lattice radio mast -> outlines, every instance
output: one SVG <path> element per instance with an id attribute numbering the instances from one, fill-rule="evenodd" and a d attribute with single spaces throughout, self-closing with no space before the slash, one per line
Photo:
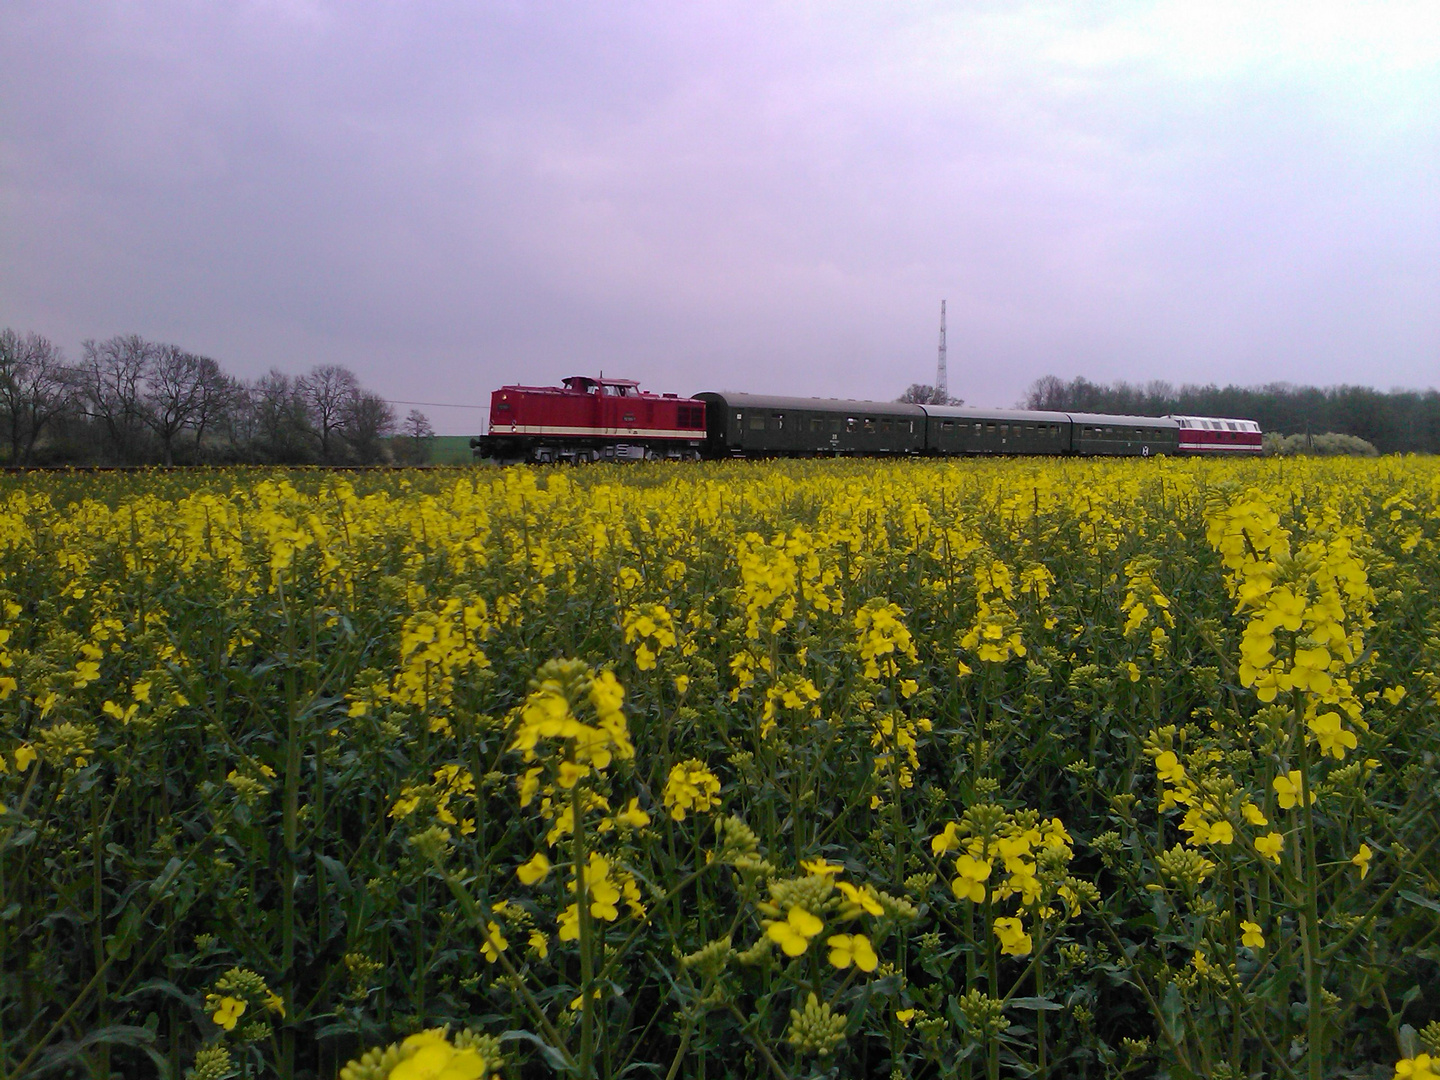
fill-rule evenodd
<path id="1" fill-rule="evenodd" d="M 939 340 L 937 374 L 935 389 L 939 404 L 948 402 L 947 370 L 946 317 L 945 300 L 942 300 Z"/>

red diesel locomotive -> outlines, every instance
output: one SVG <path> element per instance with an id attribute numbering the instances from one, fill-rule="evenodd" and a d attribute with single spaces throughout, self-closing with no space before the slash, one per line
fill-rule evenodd
<path id="1" fill-rule="evenodd" d="M 699 460 L 707 428 L 705 402 L 668 393 L 659 395 L 640 391 L 637 381 L 576 376 L 564 379 L 562 387 L 504 386 L 492 394 L 489 434 L 470 442 L 480 454 L 502 461 L 573 462 L 612 460 Z"/>
<path id="2" fill-rule="evenodd" d="M 1195 454 L 1211 456 L 1239 456 L 1258 455 L 1262 452 L 1263 438 L 1259 424 L 1252 420 L 1172 415 L 1168 417 L 1179 424 L 1178 451 L 1183 454 Z"/>

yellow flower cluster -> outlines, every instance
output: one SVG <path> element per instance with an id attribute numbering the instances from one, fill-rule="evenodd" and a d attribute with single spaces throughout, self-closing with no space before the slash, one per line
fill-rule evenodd
<path id="1" fill-rule="evenodd" d="M 691 759 L 672 766 L 663 791 L 662 800 L 672 819 L 683 822 L 689 812 L 705 813 L 719 806 L 721 785 L 718 777 L 699 759 Z"/>
<path id="2" fill-rule="evenodd" d="M 662 604 L 643 604 L 628 609 L 623 616 L 624 641 L 628 644 L 636 643 L 635 656 L 637 668 L 642 671 L 655 669 L 657 658 L 664 650 L 675 647 L 677 641 L 672 613 Z"/>
<path id="3" fill-rule="evenodd" d="M 597 852 L 591 852 L 583 874 L 583 883 L 591 917 L 613 923 L 619 916 L 618 904 L 623 900 L 635 918 L 644 919 L 646 912 L 638 886 L 632 874 L 612 865 L 611 861 Z M 578 940 L 580 934 L 578 902 L 569 905 L 558 917 L 560 941 Z M 566 886 L 574 894 L 580 886 L 573 877 Z"/>
<path id="4" fill-rule="evenodd" d="M 570 789 L 593 768 L 604 771 L 614 758 L 627 761 L 635 755 L 622 709 L 625 692 L 610 670 L 598 672 L 571 661 L 554 661 L 541 668 L 530 693 L 521 708 L 511 748 L 522 753 L 525 762 L 535 761 L 542 740 L 556 740 L 567 744 L 564 758 L 558 762 L 556 780 L 560 787 Z M 595 724 L 587 724 L 576 718 L 573 709 L 580 692 L 595 716 Z"/>
<path id="5" fill-rule="evenodd" d="M 858 886 L 839 879 L 844 867 L 821 860 L 809 860 L 802 864 L 807 877 L 770 882 L 770 902 L 758 904 L 760 912 L 768 917 L 762 919 L 765 940 L 779 947 L 786 957 L 796 958 L 805 954 L 814 940 L 824 933 L 825 925 L 822 914 L 831 913 L 842 921 L 852 921 L 865 915 L 882 916 L 887 912 L 881 894 L 869 886 Z M 879 957 L 869 936 L 863 933 L 831 934 L 825 940 L 830 965 L 841 971 L 853 967 L 865 973 L 873 973 L 879 967 Z"/>
<path id="6" fill-rule="evenodd" d="M 904 613 L 897 605 L 877 597 L 866 602 L 855 614 L 854 624 L 859 633 L 859 655 L 864 664 L 864 673 L 867 678 L 893 677 L 900 671 L 895 657 L 903 656 L 913 663 L 919 661 L 913 638 L 903 620 Z"/>
<path id="7" fill-rule="evenodd" d="M 1341 760 L 1346 749 L 1355 747 L 1355 735 L 1343 727 L 1341 714 L 1363 727 L 1362 706 L 1344 672 L 1363 651 L 1363 631 L 1369 624 L 1374 594 L 1356 550 L 1359 530 L 1340 521 L 1336 510 L 1310 524 L 1309 539 L 1293 550 L 1290 534 L 1259 492 L 1210 515 L 1206 535 L 1229 573 L 1227 587 L 1247 619 L 1240 647 L 1240 680 L 1265 703 L 1294 688 L 1307 694 L 1307 724 L 1325 752 Z"/>
<path id="8" fill-rule="evenodd" d="M 1018 915 L 995 918 L 993 929 L 1005 955 L 1028 956 L 1034 944 L 1019 915 L 1028 912 L 1045 919 L 1056 913 L 1049 905 L 1056 900 L 1062 901 L 1070 918 L 1079 915 L 1082 896 L 1077 882 L 1065 876 L 1064 870 L 1073 857 L 1072 839 L 1058 817 L 1041 822 L 1033 811 L 1023 810 L 1011 814 L 992 804 L 982 804 L 969 810 L 961 820 L 948 822 L 942 832 L 931 838 L 931 851 L 936 857 L 958 851 L 950 887 L 957 899 L 983 904 L 989 896 L 996 904 L 1018 897 Z M 990 882 L 998 861 L 1005 875 L 995 883 Z"/>
<path id="9" fill-rule="evenodd" d="M 1015 597 L 1012 574 L 1003 562 L 996 560 L 987 565 L 981 564 L 975 568 L 976 615 L 973 624 L 960 639 L 960 647 L 987 663 L 1002 663 L 1013 657 L 1024 657 L 1027 651 L 1023 643 L 1017 615 L 1011 603 Z M 1048 585 L 1043 591 L 1032 585 L 1033 590 L 1038 597 L 1048 594 Z M 1031 582 L 1037 581 L 1032 575 Z"/>

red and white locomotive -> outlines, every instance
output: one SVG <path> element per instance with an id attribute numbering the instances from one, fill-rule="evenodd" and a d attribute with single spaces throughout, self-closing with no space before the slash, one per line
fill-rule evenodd
<path id="1" fill-rule="evenodd" d="M 505 386 L 492 393 L 489 434 L 471 441 L 472 449 L 500 461 L 575 462 L 610 460 L 700 459 L 706 424 L 705 402 L 668 393 L 659 395 L 640 391 L 637 381 L 575 376 L 564 379 L 562 387 Z"/>
<path id="2" fill-rule="evenodd" d="M 1179 423 L 1179 438 L 1178 449 L 1179 453 L 1212 456 L 1239 456 L 1258 455 L 1262 453 L 1263 436 L 1259 424 L 1253 420 L 1173 415 L 1167 417 Z"/>

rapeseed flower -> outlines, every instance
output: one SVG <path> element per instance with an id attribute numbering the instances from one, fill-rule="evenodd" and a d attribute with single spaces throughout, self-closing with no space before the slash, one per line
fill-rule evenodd
<path id="1" fill-rule="evenodd" d="M 393 1067 L 387 1080 L 481 1080 L 487 1069 L 486 1061 L 475 1048 L 460 1049 L 451 1044 L 440 1030 L 432 1030 L 410 1036 L 401 1045 L 408 1055 Z"/>
<path id="2" fill-rule="evenodd" d="M 1359 871 L 1359 875 L 1362 880 L 1368 875 L 1370 868 L 1370 862 L 1374 854 L 1367 844 L 1362 843 L 1354 856 L 1349 860 Z"/>
<path id="3" fill-rule="evenodd" d="M 872 973 L 878 965 L 878 958 L 868 938 L 862 934 L 853 935 L 834 935 L 828 938 L 826 943 L 830 950 L 828 959 L 830 964 L 839 969 L 849 968 L 852 963 L 860 970 Z"/>
<path id="4" fill-rule="evenodd" d="M 1278 864 L 1281 860 L 1281 854 L 1284 844 L 1283 835 L 1278 832 L 1273 831 L 1255 838 L 1254 845 L 1257 852 L 1264 857 Z"/>
<path id="5" fill-rule="evenodd" d="M 1290 809 L 1296 806 L 1300 801 L 1302 792 L 1302 777 L 1299 770 L 1291 770 L 1286 775 L 1276 776 L 1272 783 L 1273 788 L 1277 794 L 1280 809 Z M 1315 792 L 1311 791 L 1309 801 L 1313 804 L 1316 798 Z"/>
<path id="6" fill-rule="evenodd" d="M 1019 918 L 1003 917 L 994 921 L 993 930 L 1001 945 L 1002 955 L 1027 956 L 1032 950 L 1032 936 L 1024 931 L 1023 923 Z"/>
<path id="7" fill-rule="evenodd" d="M 1395 1066 L 1394 1080 L 1440 1080 L 1440 1072 L 1435 1071 L 1440 1065 L 1440 1060 L 1433 1060 L 1429 1054 L 1420 1054 L 1412 1059 L 1403 1059 L 1397 1062 Z"/>
<path id="8" fill-rule="evenodd" d="M 675 821 L 683 821 L 689 811 L 703 813 L 719 805 L 720 780 L 699 759 L 691 759 L 672 767 L 662 795 L 662 801 Z"/>
<path id="9" fill-rule="evenodd" d="M 536 852 L 531 858 L 517 868 L 516 873 L 520 881 L 526 885 L 533 885 L 545 879 L 550 872 L 551 864 L 547 856 L 542 852 Z"/>
<path id="10" fill-rule="evenodd" d="M 787 956 L 795 957 L 803 954 L 807 950 L 810 940 L 825 929 L 822 920 L 800 906 L 791 906 L 785 920 L 769 921 L 766 927 L 766 936 L 772 941 L 780 946 Z"/>
<path id="11" fill-rule="evenodd" d="M 212 1017 L 213 1021 L 227 1031 L 233 1031 L 239 1018 L 246 1011 L 247 1005 L 245 1001 L 229 996 L 225 996 L 220 999 Z"/>

